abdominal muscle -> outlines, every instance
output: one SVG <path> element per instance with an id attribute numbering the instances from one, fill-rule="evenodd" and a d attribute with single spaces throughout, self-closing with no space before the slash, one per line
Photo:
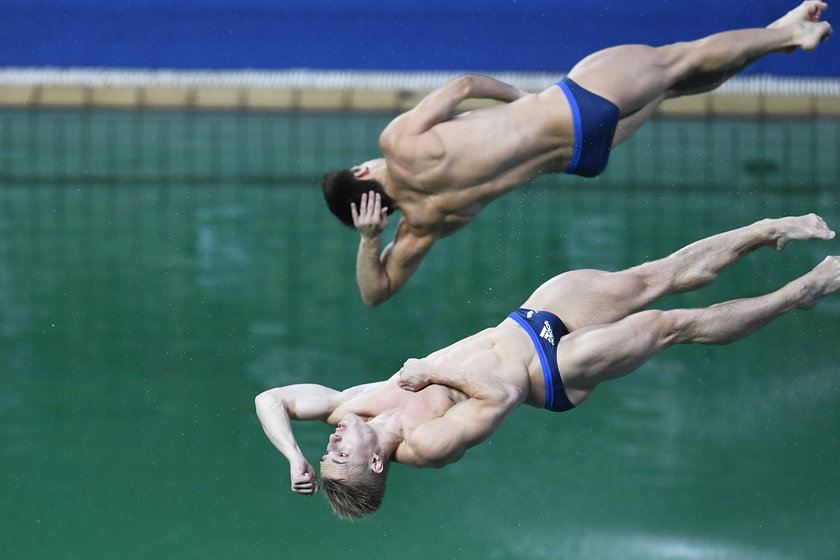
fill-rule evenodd
<path id="1" fill-rule="evenodd" d="M 525 402 L 530 405 L 535 400 L 543 399 L 536 406 L 544 405 L 545 391 L 540 361 L 528 334 L 516 323 L 511 319 L 505 319 L 499 326 L 485 330 L 429 355 L 426 359 L 439 360 L 443 363 L 451 364 L 470 372 L 485 373 L 499 377 L 521 389 L 525 395 Z"/>

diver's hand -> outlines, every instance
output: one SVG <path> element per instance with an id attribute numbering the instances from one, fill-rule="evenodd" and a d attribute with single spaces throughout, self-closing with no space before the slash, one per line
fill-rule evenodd
<path id="1" fill-rule="evenodd" d="M 378 237 L 387 227 L 389 222 L 387 217 L 388 207 L 381 207 L 381 194 L 372 191 L 362 194 L 359 208 L 357 209 L 355 203 L 351 203 L 351 210 L 354 226 L 361 235 L 367 238 Z"/>
<path id="2" fill-rule="evenodd" d="M 398 384 L 402 389 L 414 392 L 419 391 L 431 383 L 431 371 L 427 363 L 422 360 L 411 358 L 406 361 L 399 372 Z"/>
<path id="3" fill-rule="evenodd" d="M 305 458 L 301 457 L 301 459 L 290 463 L 290 468 L 291 488 L 293 492 L 305 495 L 312 495 L 319 490 L 319 486 L 314 468 Z"/>

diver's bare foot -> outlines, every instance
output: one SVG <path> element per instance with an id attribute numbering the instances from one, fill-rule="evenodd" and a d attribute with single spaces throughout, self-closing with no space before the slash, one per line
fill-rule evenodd
<path id="1" fill-rule="evenodd" d="M 793 282 L 798 284 L 800 301 L 796 306 L 800 309 L 812 309 L 826 296 L 840 289 L 840 256 L 830 256 L 825 259 L 810 272 Z"/>
<path id="2" fill-rule="evenodd" d="M 816 49 L 820 42 L 826 41 L 832 33 L 831 25 L 827 22 L 820 22 L 821 14 L 829 7 L 826 3 L 819 0 L 807 0 L 768 26 L 768 28 L 779 28 L 790 26 L 793 33 L 792 44 L 780 50 L 786 53 L 792 53 L 799 47 L 806 51 L 810 51 Z"/>
<path id="3" fill-rule="evenodd" d="M 817 0 L 807 0 L 774 22 L 767 26 L 770 28 L 775 28 L 793 24 L 799 22 L 815 22 L 819 21 L 821 15 L 828 7 L 827 3 Z"/>
<path id="4" fill-rule="evenodd" d="M 793 240 L 832 240 L 835 236 L 835 232 L 830 229 L 822 218 L 812 213 L 807 215 L 763 220 L 759 223 L 770 228 L 770 235 L 769 244 L 777 250 L 784 250 Z"/>
<path id="5" fill-rule="evenodd" d="M 794 44 L 798 46 L 805 51 L 811 51 L 817 48 L 819 43 L 827 41 L 833 31 L 831 25 L 827 22 L 800 22 L 794 26 Z"/>

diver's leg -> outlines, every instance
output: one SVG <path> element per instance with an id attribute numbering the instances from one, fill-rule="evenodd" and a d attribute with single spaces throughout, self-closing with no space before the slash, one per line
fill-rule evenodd
<path id="1" fill-rule="evenodd" d="M 551 311 L 559 316 L 570 330 L 588 326 L 615 322 L 647 306 L 663 296 L 697 289 L 714 281 L 722 270 L 736 262 L 755 249 L 766 246 L 782 251 L 792 240 L 833 239 L 835 234 L 818 215 L 810 215 L 762 220 L 750 225 L 699 240 L 664 258 L 646 263 L 618 272 L 608 272 L 588 269 L 567 272 L 550 279 L 537 289 L 523 305 L 527 308 Z"/>
<path id="2" fill-rule="evenodd" d="M 601 382 L 623 376 L 638 368 L 654 355 L 666 348 L 678 344 L 728 344 L 750 335 L 785 313 L 794 309 L 809 309 L 817 305 L 824 297 L 840 288 L 840 257 L 834 256 L 827 258 L 808 273 L 774 292 L 761 296 L 730 301 L 700 309 L 681 309 L 665 311 L 648 310 L 633 314 L 611 325 L 581 329 L 563 337 L 558 347 L 558 363 L 564 382 L 570 389 L 591 390 Z"/>
<path id="3" fill-rule="evenodd" d="M 802 4 L 766 28 L 745 29 L 721 32 L 698 40 L 655 47 L 643 45 L 623 45 L 596 52 L 580 61 L 569 73 L 569 77 L 581 86 L 613 102 L 618 106 L 621 118 L 627 116 L 643 108 L 661 96 L 671 97 L 711 90 L 761 57 L 772 52 L 788 51 L 797 47 L 811 51 L 831 34 L 831 25 L 817 20 L 827 4 L 817 1 L 809 1 Z"/>

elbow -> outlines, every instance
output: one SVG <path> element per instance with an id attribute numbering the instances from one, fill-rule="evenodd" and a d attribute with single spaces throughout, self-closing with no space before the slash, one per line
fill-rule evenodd
<path id="1" fill-rule="evenodd" d="M 511 383 L 506 382 L 499 383 L 492 387 L 487 387 L 483 396 L 479 397 L 494 405 L 506 410 L 511 410 L 516 407 L 524 401 L 525 395 L 524 391 L 519 387 Z"/>
<path id="2" fill-rule="evenodd" d="M 468 97 L 475 87 L 476 83 L 478 79 L 478 75 L 474 74 L 466 74 L 457 78 L 459 87 L 463 89 L 465 97 Z"/>
<path id="3" fill-rule="evenodd" d="M 362 300 L 364 304 L 370 307 L 375 307 L 382 303 L 388 299 L 388 297 L 381 297 L 375 298 L 368 296 L 363 295 Z"/>
<path id="4" fill-rule="evenodd" d="M 262 392 L 255 397 L 255 407 L 258 412 L 266 409 L 277 403 L 280 399 L 278 394 L 279 388 L 274 388 Z"/>
<path id="5" fill-rule="evenodd" d="M 365 305 L 372 307 L 377 306 L 390 298 L 392 294 L 389 289 L 380 289 L 382 290 L 370 291 L 360 290 L 361 299 Z"/>
<path id="6" fill-rule="evenodd" d="M 269 397 L 268 395 L 269 391 L 265 391 L 257 395 L 254 400 L 255 408 L 258 414 L 260 410 L 264 409 L 267 403 L 266 402 Z"/>
<path id="7" fill-rule="evenodd" d="M 525 391 L 520 387 L 513 384 L 508 384 L 504 391 L 505 394 L 503 403 L 506 408 L 513 409 L 522 403 L 525 398 Z"/>

